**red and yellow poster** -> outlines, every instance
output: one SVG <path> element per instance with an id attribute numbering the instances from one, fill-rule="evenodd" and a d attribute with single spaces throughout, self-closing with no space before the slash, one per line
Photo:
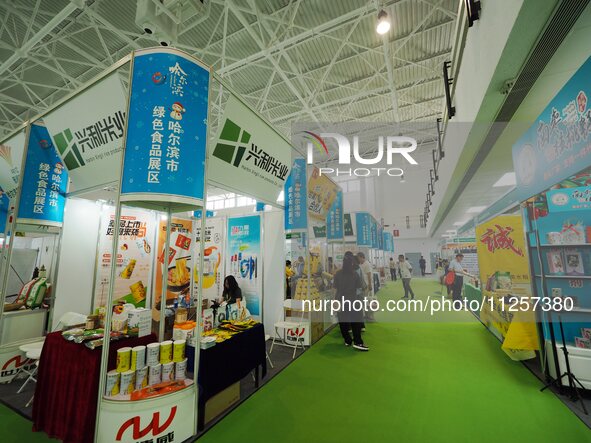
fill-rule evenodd
<path id="1" fill-rule="evenodd" d="M 315 167 L 312 172 L 309 178 L 307 187 L 308 197 L 308 213 L 312 219 L 326 223 L 327 214 L 336 198 L 338 190 L 341 188 L 325 175 L 321 175 L 319 169 Z"/>
<path id="2" fill-rule="evenodd" d="M 531 293 L 529 265 L 521 215 L 501 215 L 476 227 L 476 237 L 478 258 L 483 295 L 483 302 L 480 314 L 480 320 L 489 327 L 497 330 L 503 337 L 502 349 L 514 360 L 532 359 L 535 355 L 533 351 L 539 348 L 533 305 L 530 301 Z"/>
<path id="3" fill-rule="evenodd" d="M 168 276 L 167 300 L 173 300 L 181 294 L 188 293 L 191 280 L 191 253 L 193 249 L 193 242 L 192 221 L 188 219 L 182 219 L 173 217 L 171 221 L 171 231 L 169 249 L 169 258 L 167 266 L 164 266 L 164 262 L 165 252 L 164 247 L 166 239 L 166 220 L 161 220 L 158 227 L 157 248 L 157 263 L 155 281 L 155 308 L 158 304 L 162 295 L 162 283 L 164 271 Z"/>

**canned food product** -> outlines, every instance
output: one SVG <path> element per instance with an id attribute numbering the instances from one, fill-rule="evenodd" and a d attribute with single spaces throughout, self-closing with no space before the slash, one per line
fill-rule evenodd
<path id="1" fill-rule="evenodd" d="M 186 358 L 181 361 L 175 363 L 175 380 L 182 380 L 186 379 L 187 360 Z"/>
<path id="2" fill-rule="evenodd" d="M 115 396 L 119 394 L 120 390 L 120 373 L 115 370 L 112 370 L 107 373 L 106 389 L 105 396 Z"/>
<path id="3" fill-rule="evenodd" d="M 131 365 L 130 369 L 133 370 L 143 369 L 146 365 L 146 346 L 137 346 L 132 348 L 131 355 Z"/>
<path id="4" fill-rule="evenodd" d="M 135 385 L 135 371 L 129 370 L 121 373 L 121 385 L 120 390 L 121 394 L 130 394 L 134 391 Z"/>
<path id="5" fill-rule="evenodd" d="M 152 366 L 148 366 L 148 385 L 151 386 L 157 384 L 161 382 L 161 376 L 162 366 L 161 364 L 157 364 Z"/>
<path id="6" fill-rule="evenodd" d="M 164 364 L 168 363 L 172 361 L 173 351 L 173 342 L 169 340 L 160 343 L 160 364 Z"/>
<path id="7" fill-rule="evenodd" d="M 117 350 L 117 360 L 116 371 L 120 373 L 130 370 L 131 360 L 131 347 L 124 347 Z"/>
<path id="8" fill-rule="evenodd" d="M 160 350 L 160 343 L 155 342 L 157 343 L 151 343 L 147 345 L 147 357 L 146 362 L 148 366 L 153 366 L 159 364 Z"/>
<path id="9" fill-rule="evenodd" d="M 174 362 L 170 362 L 168 363 L 162 364 L 162 374 L 161 381 L 164 382 L 170 381 L 174 380 Z"/>
<path id="10" fill-rule="evenodd" d="M 185 359 L 185 352 L 186 340 L 175 340 L 173 343 L 173 361 L 175 362 L 179 362 Z"/>
<path id="11" fill-rule="evenodd" d="M 148 384 L 148 367 L 144 367 L 136 370 L 135 383 L 135 390 L 139 390 L 147 386 Z"/>

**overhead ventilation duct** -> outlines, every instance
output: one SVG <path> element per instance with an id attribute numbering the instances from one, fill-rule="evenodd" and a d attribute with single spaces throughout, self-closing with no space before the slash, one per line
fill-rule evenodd
<path id="1" fill-rule="evenodd" d="M 176 42 L 178 34 L 178 24 L 179 20 L 175 18 L 174 14 L 168 13 L 167 15 L 164 4 L 160 5 L 158 1 L 150 0 L 137 0 L 135 23 L 147 34 L 151 35 L 161 46 L 168 46 Z M 163 7 L 162 11 L 157 10 Z"/>

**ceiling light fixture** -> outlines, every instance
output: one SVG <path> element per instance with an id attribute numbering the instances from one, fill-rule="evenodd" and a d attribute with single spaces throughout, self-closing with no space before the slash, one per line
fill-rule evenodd
<path id="1" fill-rule="evenodd" d="M 467 213 L 479 213 L 486 209 L 486 206 L 476 206 L 468 208 Z"/>
<path id="2" fill-rule="evenodd" d="M 500 177 L 500 178 L 494 185 L 493 183 L 493 187 L 498 187 L 515 186 L 516 184 L 516 177 L 515 172 L 508 172 L 504 174 Z"/>
<path id="3" fill-rule="evenodd" d="M 378 19 L 376 28 L 376 32 L 381 35 L 383 35 L 387 33 L 390 29 L 391 25 L 389 17 L 386 11 L 382 9 L 378 14 Z"/>

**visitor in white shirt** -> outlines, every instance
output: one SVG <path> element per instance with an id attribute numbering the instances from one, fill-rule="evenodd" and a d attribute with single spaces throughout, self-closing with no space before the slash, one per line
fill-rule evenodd
<path id="1" fill-rule="evenodd" d="M 453 300 L 461 300 L 461 296 L 463 287 L 463 276 L 467 275 L 467 271 L 466 271 L 461 264 L 464 256 L 460 253 L 455 255 L 455 259 L 451 261 L 448 268 L 448 272 L 452 270 L 455 274 L 455 278 L 452 287 Z"/>
<path id="2" fill-rule="evenodd" d="M 410 283 L 412 276 L 412 267 L 410 262 L 406 261 L 404 255 L 400 254 L 399 257 L 399 262 L 398 266 L 402 281 L 405 294 L 403 298 L 408 298 L 409 293 L 412 299 L 416 298 L 415 297 L 414 293 L 410 285 Z"/>

